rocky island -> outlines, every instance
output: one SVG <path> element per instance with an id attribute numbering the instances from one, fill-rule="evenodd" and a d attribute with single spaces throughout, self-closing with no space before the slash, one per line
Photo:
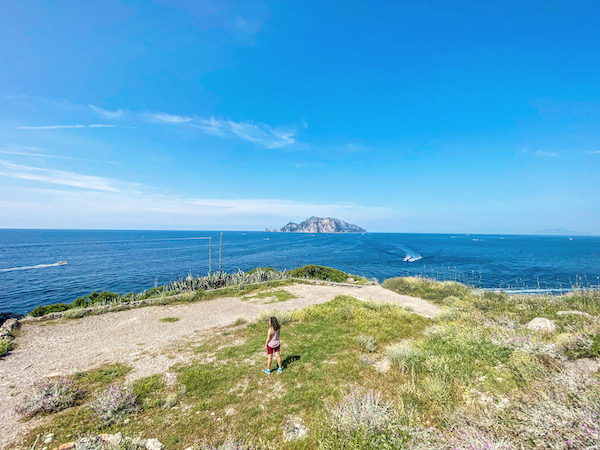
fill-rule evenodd
<path id="1" fill-rule="evenodd" d="M 364 233 L 366 230 L 356 225 L 350 224 L 341 220 L 332 218 L 321 218 L 313 216 L 298 224 L 291 222 L 280 229 L 279 232 L 315 233 Z M 274 229 L 273 231 L 278 231 Z"/>

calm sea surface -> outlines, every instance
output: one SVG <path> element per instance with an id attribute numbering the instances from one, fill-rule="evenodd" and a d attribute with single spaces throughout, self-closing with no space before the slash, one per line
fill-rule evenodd
<path id="1" fill-rule="evenodd" d="M 456 280 L 489 289 L 556 291 L 569 289 L 574 284 L 598 286 L 600 274 L 600 237 L 571 237 L 371 233 L 364 234 L 306 234 L 250 232 L 223 232 L 222 265 L 224 271 L 248 270 L 260 266 L 290 269 L 307 264 L 316 264 L 334 267 L 344 271 L 382 280 L 393 276 L 418 274 L 446 280 Z M 77 297 L 94 291 L 107 290 L 120 293 L 137 292 L 165 283 L 187 274 L 207 274 L 208 267 L 208 235 L 213 237 L 213 271 L 218 270 L 219 231 L 106 231 L 72 230 L 0 230 L 0 311 L 26 312 L 41 304 L 72 301 Z M 67 261 L 67 265 L 55 265 L 59 261 Z"/>

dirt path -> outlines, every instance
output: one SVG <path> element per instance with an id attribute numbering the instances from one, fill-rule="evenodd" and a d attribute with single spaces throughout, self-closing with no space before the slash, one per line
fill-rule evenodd
<path id="1" fill-rule="evenodd" d="M 71 320 L 26 323 L 21 327 L 14 350 L 4 359 L 0 361 L 0 447 L 5 448 L 22 433 L 39 424 L 42 419 L 19 423 L 14 407 L 21 392 L 35 381 L 43 377 L 73 374 L 77 372 L 89 370 L 107 363 L 122 363 L 134 368 L 128 378 L 135 379 L 162 372 L 167 377 L 174 377 L 168 370 L 174 364 L 189 360 L 193 355 L 188 344 L 198 343 L 205 339 L 212 328 L 232 324 L 239 315 L 251 321 L 262 311 L 272 309 L 291 310 L 329 301 L 337 295 L 346 294 L 364 300 L 369 299 L 397 303 L 403 306 L 410 306 L 414 312 L 430 317 L 435 316 L 440 308 L 421 299 L 400 295 L 379 286 L 330 285 L 314 284 L 297 284 L 277 289 L 288 291 L 297 298 L 275 304 L 267 304 L 263 301 L 245 301 L 239 298 L 222 298 L 209 301 L 169 306 L 146 307 Z M 166 317 L 180 318 L 177 322 L 166 323 L 159 320 Z M 173 352 L 173 346 L 179 346 L 181 351 Z"/>

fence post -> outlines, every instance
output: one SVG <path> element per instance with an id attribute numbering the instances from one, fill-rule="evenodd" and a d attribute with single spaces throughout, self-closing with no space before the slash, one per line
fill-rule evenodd
<path id="1" fill-rule="evenodd" d="M 211 276 L 212 262 L 212 256 L 211 252 L 212 248 L 212 236 L 210 236 L 209 239 L 209 266 L 208 275 Z"/>
<path id="2" fill-rule="evenodd" d="M 222 265 L 221 266 L 222 260 L 222 242 L 223 232 L 221 232 L 220 235 L 219 255 L 219 273 L 221 273 L 221 269 Z"/>

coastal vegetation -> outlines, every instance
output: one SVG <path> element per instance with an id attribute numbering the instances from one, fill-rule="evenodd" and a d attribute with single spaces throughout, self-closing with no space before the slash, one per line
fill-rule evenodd
<path id="1" fill-rule="evenodd" d="M 0 339 L 0 358 L 4 357 L 12 348 L 12 340 L 7 338 L 3 339 Z"/>
<path id="2" fill-rule="evenodd" d="M 32 317 L 42 317 L 52 313 L 60 313 L 65 312 L 65 318 L 78 318 L 88 315 L 123 309 L 136 306 L 145 306 L 149 304 L 165 304 L 177 302 L 206 300 L 231 295 L 243 295 L 260 289 L 283 286 L 295 279 L 305 279 L 338 282 L 347 282 L 350 278 L 357 284 L 364 284 L 368 282 L 366 278 L 348 274 L 332 268 L 313 265 L 308 265 L 289 271 L 278 271 L 272 268 L 256 268 L 247 272 L 228 273 L 219 272 L 206 276 L 193 276 L 189 274 L 167 284 L 137 293 L 130 292 L 124 295 L 106 291 L 98 292 L 94 291 L 88 295 L 76 298 L 71 304 L 59 303 L 38 306 L 28 314 Z M 276 295 L 278 301 L 285 301 Z"/>
<path id="3" fill-rule="evenodd" d="M 58 442 L 68 442 L 83 434 L 120 432 L 129 436 L 153 434 L 168 448 L 275 448 L 441 448 L 552 448 L 561 449 L 592 448 L 597 445 L 600 392 L 597 359 L 600 355 L 600 292 L 576 292 L 562 296 L 522 296 L 475 290 L 459 284 L 414 278 L 387 280 L 384 287 L 427 298 L 443 307 L 436 319 L 425 318 L 395 305 L 339 296 L 329 302 L 290 312 L 267 310 L 252 322 L 240 320 L 214 334 L 195 349 L 195 359 L 173 366 L 169 384 L 163 374 L 142 378 L 126 388 L 127 367 L 119 366 L 75 375 L 72 382 L 83 391 L 82 399 L 72 406 L 49 416 L 46 422 L 32 430 L 26 440 L 31 444 L 37 436 L 53 431 Z M 267 319 L 274 314 L 282 324 L 284 374 L 264 375 L 264 337 Z M 128 399 L 127 413 L 108 423 L 90 407 L 114 383 Z M 553 326 L 547 329 L 532 329 L 529 325 L 534 318 L 546 318 Z"/>
<path id="4" fill-rule="evenodd" d="M 290 276 L 296 278 L 304 278 L 336 282 L 347 282 L 348 278 L 353 278 L 364 282 L 368 281 L 363 277 L 353 276 L 336 269 L 315 265 L 307 265 L 293 270 L 289 272 Z"/>

